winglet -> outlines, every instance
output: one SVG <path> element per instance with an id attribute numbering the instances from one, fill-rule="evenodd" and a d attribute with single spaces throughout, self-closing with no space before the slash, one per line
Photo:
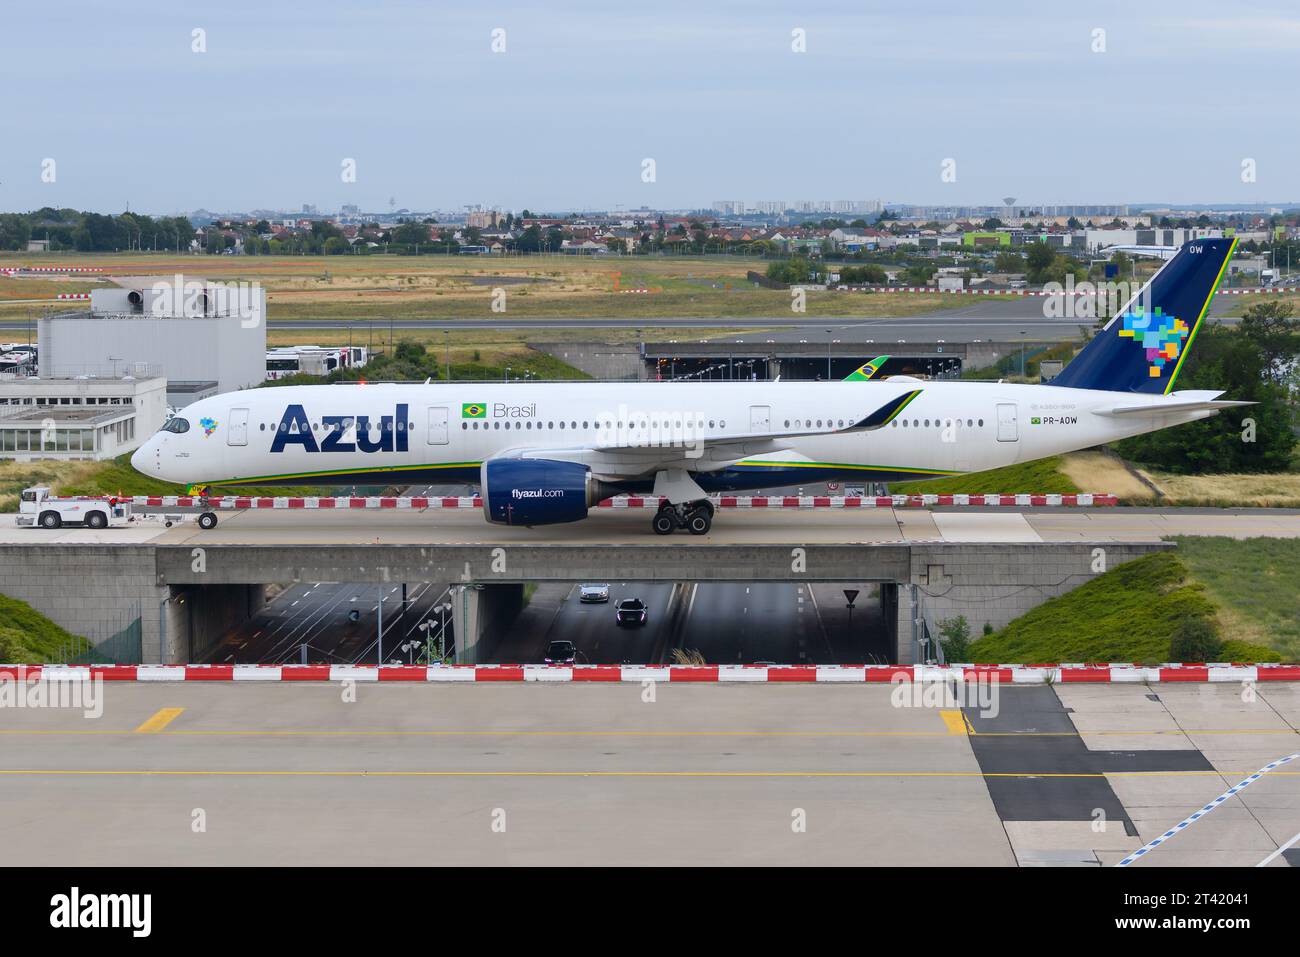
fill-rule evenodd
<path id="1" fill-rule="evenodd" d="M 850 427 L 843 431 L 863 431 L 874 430 L 884 427 L 894 420 L 923 390 L 918 389 L 901 394 Z"/>
<path id="2" fill-rule="evenodd" d="M 887 354 L 872 359 L 848 375 L 843 381 L 866 381 L 873 378 L 890 358 Z"/>

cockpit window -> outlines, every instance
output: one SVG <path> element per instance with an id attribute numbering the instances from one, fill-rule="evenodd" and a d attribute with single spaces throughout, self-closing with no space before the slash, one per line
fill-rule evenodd
<path id="1" fill-rule="evenodd" d="M 178 434 L 186 433 L 190 428 L 190 424 L 186 419 L 179 417 L 173 417 L 163 425 L 162 430 Z"/>

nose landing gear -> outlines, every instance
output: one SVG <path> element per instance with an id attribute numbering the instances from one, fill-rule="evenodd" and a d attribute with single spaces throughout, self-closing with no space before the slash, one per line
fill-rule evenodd
<path id="1" fill-rule="evenodd" d="M 652 527 L 655 533 L 661 535 L 669 535 L 679 528 L 684 528 L 694 535 L 705 535 L 710 531 L 714 510 L 713 504 L 706 499 L 675 504 L 667 502 L 662 502 L 652 521 Z"/>

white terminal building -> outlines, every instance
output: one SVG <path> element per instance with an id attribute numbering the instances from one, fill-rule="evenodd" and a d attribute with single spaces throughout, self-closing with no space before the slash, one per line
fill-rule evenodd
<path id="1" fill-rule="evenodd" d="M 0 377 L 0 460 L 30 461 L 36 459 L 109 459 L 134 450 L 159 429 L 167 417 L 167 381 L 159 376 L 35 378 L 4 375 Z"/>
<path id="2" fill-rule="evenodd" d="M 38 364 L 41 378 L 159 374 L 167 379 L 171 405 L 181 407 L 208 395 L 254 387 L 266 378 L 266 326 L 265 291 L 259 286 L 224 284 L 179 276 L 114 278 L 119 287 L 91 291 L 91 310 L 54 315 L 38 320 Z"/>
<path id="3" fill-rule="evenodd" d="M 265 292 L 258 286 L 234 286 L 179 276 L 115 278 L 118 287 L 92 291 L 90 309 L 39 318 L 35 361 L 10 361 L 0 365 L 0 459 L 107 459 L 135 450 L 163 425 L 170 407 L 181 408 L 209 395 L 258 386 L 266 377 Z"/>

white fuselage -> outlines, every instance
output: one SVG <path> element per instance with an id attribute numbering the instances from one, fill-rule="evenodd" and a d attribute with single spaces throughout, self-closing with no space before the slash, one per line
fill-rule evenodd
<path id="1" fill-rule="evenodd" d="M 159 431 L 132 457 L 132 465 L 145 474 L 173 482 L 210 485 L 337 485 L 477 482 L 481 463 L 496 456 L 522 454 L 587 462 L 596 477 L 628 490 L 648 490 L 658 470 L 683 468 L 706 491 L 770 488 L 820 480 L 894 481 L 986 470 L 1079 449 L 1205 417 L 1206 411 L 1115 417 L 1097 413 L 1119 403 L 1159 403 L 1162 397 L 1034 385 L 893 378 L 879 381 L 822 382 L 345 384 L 252 389 L 201 400 L 181 412 L 187 431 Z M 910 389 L 921 393 L 884 427 L 835 435 Z"/>

